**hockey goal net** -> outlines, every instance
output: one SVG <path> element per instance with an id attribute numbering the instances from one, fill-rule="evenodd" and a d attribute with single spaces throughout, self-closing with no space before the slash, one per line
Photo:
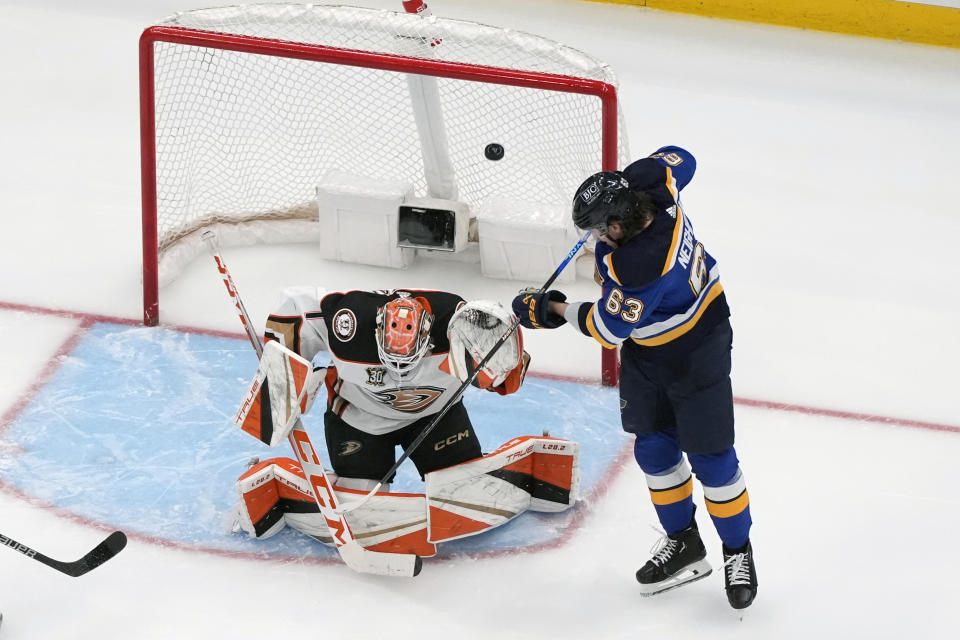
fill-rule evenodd
<path id="1" fill-rule="evenodd" d="M 316 237 L 316 185 L 325 171 L 336 170 L 413 184 L 417 196 L 452 197 L 472 205 L 490 194 L 520 200 L 567 203 L 577 185 L 590 173 L 625 165 L 628 152 L 620 121 L 615 76 L 607 65 L 575 49 L 531 34 L 463 21 L 346 6 L 263 4 L 180 12 L 145 30 L 140 41 L 144 323 L 152 326 L 159 321 L 159 290 L 203 249 L 200 232 L 215 225 L 224 244 L 297 241 Z M 485 157 L 484 148 L 491 142 L 504 146 L 505 156 L 497 162 Z"/>

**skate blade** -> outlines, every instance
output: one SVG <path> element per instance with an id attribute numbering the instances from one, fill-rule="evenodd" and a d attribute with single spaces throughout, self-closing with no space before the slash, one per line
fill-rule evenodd
<path id="1" fill-rule="evenodd" d="M 653 584 L 640 584 L 641 596 L 648 597 L 662 593 L 696 581 L 708 577 L 712 572 L 712 568 L 707 560 L 701 560 L 690 565 L 663 581 Z"/>

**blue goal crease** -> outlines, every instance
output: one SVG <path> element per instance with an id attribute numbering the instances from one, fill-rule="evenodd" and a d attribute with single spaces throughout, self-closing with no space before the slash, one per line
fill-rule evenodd
<path id="1" fill-rule="evenodd" d="M 332 556 L 334 550 L 289 529 L 271 538 L 257 541 L 230 531 L 227 516 L 237 499 L 234 484 L 251 459 L 293 455 L 283 447 L 269 448 L 235 427 L 231 421 L 257 367 L 256 357 L 246 340 L 100 322 L 91 328 L 3 434 L 5 440 L 21 450 L 0 460 L 0 478 L 24 493 L 84 518 L 147 536 L 195 546 L 282 556 Z M 529 377 L 519 393 L 505 397 L 471 388 L 463 397 L 484 450 L 489 452 L 513 437 L 543 433 L 580 442 L 581 496 L 594 494 L 617 462 L 628 440 L 620 428 L 616 390 L 576 382 Z M 539 547 L 559 540 L 583 510 L 575 509 L 559 514 L 528 513 L 488 533 L 441 544 L 441 555 Z M 409 460 L 398 469 L 394 490 L 422 492 L 422 482 Z M 322 443 L 322 411 L 317 407 L 303 419 L 306 427 Z"/>

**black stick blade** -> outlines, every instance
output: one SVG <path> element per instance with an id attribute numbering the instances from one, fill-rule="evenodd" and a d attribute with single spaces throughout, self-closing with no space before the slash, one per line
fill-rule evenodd
<path id="1" fill-rule="evenodd" d="M 94 568 L 112 558 L 125 548 L 127 541 L 125 534 L 121 531 L 115 531 L 84 557 L 90 569 Z"/>
<path id="2" fill-rule="evenodd" d="M 44 557 L 39 559 L 46 564 L 72 577 L 79 577 L 94 569 L 118 554 L 126 545 L 127 539 L 124 533 L 120 531 L 115 531 L 88 553 L 77 561 L 71 562 L 61 562 Z"/>

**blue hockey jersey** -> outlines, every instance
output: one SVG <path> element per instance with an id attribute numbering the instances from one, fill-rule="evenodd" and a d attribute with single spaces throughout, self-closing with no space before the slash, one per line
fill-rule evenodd
<path id="1" fill-rule="evenodd" d="M 697 335 L 701 335 L 730 315 L 715 260 L 697 239 L 691 222 L 680 204 L 679 193 L 691 180 L 696 168 L 696 160 L 687 150 L 669 145 L 623 169 L 632 189 L 646 191 L 653 199 L 658 209 L 652 225 L 617 248 L 598 241 L 595 251 L 597 278 L 603 289 L 602 297 L 594 304 L 582 303 L 575 313 L 580 330 L 596 339 L 604 348 L 614 348 L 628 339 L 640 346 L 646 356 L 666 355 L 691 344 Z"/>

